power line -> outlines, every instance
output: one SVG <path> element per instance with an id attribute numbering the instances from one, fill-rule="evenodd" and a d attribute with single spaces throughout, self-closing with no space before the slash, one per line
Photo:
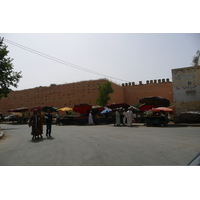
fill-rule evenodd
<path id="1" fill-rule="evenodd" d="M 61 64 L 63 64 L 76 69 L 84 71 L 90 73 L 97 75 L 103 76 L 108 78 L 113 79 L 124 82 L 130 82 L 128 81 L 117 78 L 102 74 L 98 72 L 84 68 L 79 66 L 62 60 L 48 55 L 35 50 L 19 44 L 4 38 L 4 41 L 8 43 L 13 45 L 22 49 L 30 52 L 40 56 L 51 60 L 57 62 Z"/>

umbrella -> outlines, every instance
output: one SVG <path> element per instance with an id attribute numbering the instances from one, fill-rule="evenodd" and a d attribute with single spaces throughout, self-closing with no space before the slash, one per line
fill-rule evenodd
<path id="1" fill-rule="evenodd" d="M 139 110 L 142 111 L 150 110 L 151 109 L 157 107 L 153 105 L 149 105 L 143 104 L 139 106 Z"/>
<path id="2" fill-rule="evenodd" d="M 22 113 L 18 113 L 14 112 L 11 114 L 16 115 L 20 117 L 22 116 Z"/>
<path id="3" fill-rule="evenodd" d="M 46 106 L 36 106 L 38 107 L 34 107 L 29 110 L 32 112 L 34 112 L 32 111 L 42 109 Z"/>
<path id="4" fill-rule="evenodd" d="M 93 115 L 97 115 L 106 108 L 99 106 L 92 106 L 91 110 Z"/>
<path id="5" fill-rule="evenodd" d="M 103 114 L 108 113 L 113 111 L 110 109 L 106 109 L 102 111 L 101 114 Z"/>
<path id="6" fill-rule="evenodd" d="M 60 108 L 56 111 L 72 111 L 73 109 L 69 107 L 62 107 L 64 108 Z"/>
<path id="7" fill-rule="evenodd" d="M 116 108 L 121 108 L 119 107 L 126 108 L 130 107 L 130 105 L 125 103 L 118 103 L 116 104 L 110 104 L 106 105 L 106 107 L 115 109 Z"/>
<path id="8" fill-rule="evenodd" d="M 154 112 L 159 111 L 170 112 L 174 111 L 172 109 L 165 107 L 159 107 L 155 108 L 152 108 L 151 111 L 156 111 Z"/>
<path id="9" fill-rule="evenodd" d="M 161 97 L 153 96 L 155 97 L 146 97 L 142 99 L 139 100 L 139 103 L 143 103 L 143 104 L 145 103 L 147 105 L 155 105 L 153 106 L 158 107 L 162 106 L 166 107 L 170 105 L 170 101 L 168 99 Z"/>
<path id="10" fill-rule="evenodd" d="M 47 112 L 49 108 L 50 112 L 54 112 L 57 111 L 58 108 L 53 107 L 49 106 L 46 106 L 42 108 L 43 113 L 44 112 Z"/>
<path id="11" fill-rule="evenodd" d="M 131 109 L 129 110 L 132 110 L 134 112 L 138 112 L 139 110 L 139 109 L 133 106 L 128 107 Z"/>
<path id="12" fill-rule="evenodd" d="M 85 103 L 81 103 L 83 104 L 76 104 L 73 109 L 73 111 L 77 112 L 81 114 L 86 114 L 92 107 L 93 106 Z"/>
<path id="13" fill-rule="evenodd" d="M 24 112 L 29 110 L 29 108 L 27 107 L 21 107 L 23 108 L 19 108 L 8 110 L 8 112 Z"/>

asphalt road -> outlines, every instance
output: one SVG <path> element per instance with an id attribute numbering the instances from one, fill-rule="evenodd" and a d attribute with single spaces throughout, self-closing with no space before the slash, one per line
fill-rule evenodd
<path id="1" fill-rule="evenodd" d="M 53 125 L 52 130 L 53 139 L 47 139 L 44 133 L 44 140 L 39 139 L 32 141 L 31 130 L 27 125 L 5 124 L 1 124 L 2 129 L 5 133 L 5 135 L 0 141 L 0 165 L 3 166 L 183 166 L 187 165 L 192 158 L 200 151 L 200 127 L 147 127 L 143 126 L 123 127 L 115 127 L 112 125 L 76 126 L 57 126 Z"/>

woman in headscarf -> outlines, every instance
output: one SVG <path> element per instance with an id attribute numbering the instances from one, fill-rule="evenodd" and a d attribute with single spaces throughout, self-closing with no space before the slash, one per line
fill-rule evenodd
<path id="1" fill-rule="evenodd" d="M 33 114 L 30 118 L 29 123 L 29 127 L 32 126 L 32 130 L 31 135 L 33 136 L 32 139 L 33 139 L 37 138 L 35 137 L 38 136 L 38 111 L 36 110 L 34 110 Z"/>
<path id="2" fill-rule="evenodd" d="M 38 112 L 38 136 L 39 134 L 40 138 L 43 138 L 42 133 L 43 135 L 43 128 L 44 120 L 44 116 L 41 112 L 41 109 L 39 109 Z"/>

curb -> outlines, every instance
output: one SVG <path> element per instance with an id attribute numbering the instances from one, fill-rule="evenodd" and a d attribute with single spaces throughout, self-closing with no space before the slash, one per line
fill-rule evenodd
<path id="1" fill-rule="evenodd" d="M 4 136 L 4 134 L 0 129 L 0 138 Z"/>
<path id="2" fill-rule="evenodd" d="M 0 137 L 1 139 L 4 135 L 4 133 L 1 129 L 1 125 L 0 128 Z"/>

